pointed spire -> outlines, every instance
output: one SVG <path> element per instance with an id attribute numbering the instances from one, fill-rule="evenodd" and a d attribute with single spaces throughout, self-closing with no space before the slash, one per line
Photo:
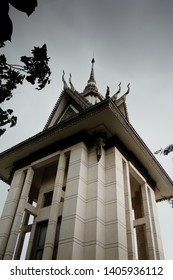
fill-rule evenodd
<path id="1" fill-rule="evenodd" d="M 92 82 L 96 84 L 94 73 L 94 67 L 95 59 L 93 58 L 91 62 L 92 64 L 91 70 L 90 77 L 88 81 L 88 83 L 91 83 Z"/>
<path id="2" fill-rule="evenodd" d="M 89 93 L 96 92 L 94 93 L 98 93 L 98 89 L 96 85 L 95 77 L 94 72 L 94 67 L 95 59 L 93 58 L 91 62 L 92 65 L 91 68 L 90 76 L 87 84 L 84 90 L 83 94 L 86 95 Z"/>

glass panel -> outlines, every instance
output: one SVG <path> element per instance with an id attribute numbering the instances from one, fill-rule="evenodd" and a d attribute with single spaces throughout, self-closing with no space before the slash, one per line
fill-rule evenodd
<path id="1" fill-rule="evenodd" d="M 43 225 L 45 226 L 41 226 L 40 231 L 40 233 L 38 243 L 38 247 L 40 247 L 44 246 L 46 234 L 47 229 L 47 225 Z"/>

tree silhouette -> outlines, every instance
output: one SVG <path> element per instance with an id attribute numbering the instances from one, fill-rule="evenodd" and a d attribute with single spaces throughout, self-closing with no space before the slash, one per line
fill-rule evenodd
<path id="1" fill-rule="evenodd" d="M 24 78 L 30 83 L 34 85 L 36 82 L 38 85 L 37 90 L 40 90 L 44 88 L 46 84 L 50 83 L 50 78 L 51 72 L 48 63 L 50 58 L 47 55 L 47 47 L 45 43 L 42 47 L 36 47 L 31 51 L 32 55 L 29 57 L 25 56 L 21 56 L 22 65 L 13 65 L 8 63 L 4 54 L 0 55 L 0 104 L 11 99 L 13 95 L 13 90 L 16 89 L 19 84 L 23 84 Z M 28 16 L 34 11 L 37 4 L 37 0 L 0 0 L 0 47 L 4 47 L 7 40 L 11 41 L 11 37 L 13 29 L 13 25 L 8 13 L 9 11 L 9 4 L 10 4 L 21 12 L 25 12 Z M 7 124 L 11 127 L 15 126 L 17 121 L 17 117 L 12 115 L 13 111 L 12 109 L 3 110 L 0 106 L 0 137 L 6 130 L 6 126 Z"/>
<path id="2" fill-rule="evenodd" d="M 0 47 L 4 46 L 4 42 L 8 40 L 11 41 L 11 37 L 13 30 L 13 25 L 11 20 L 9 16 L 9 5 L 10 3 L 13 7 L 22 12 L 25 12 L 28 16 L 33 13 L 37 5 L 37 0 L 1 0 L 0 3 Z"/>
<path id="3" fill-rule="evenodd" d="M 50 83 L 50 78 L 51 72 L 48 63 L 50 58 L 47 55 L 47 48 L 45 44 L 41 47 L 35 47 L 32 51 L 32 56 L 28 57 L 23 55 L 21 58 L 21 62 L 23 62 L 23 65 L 16 65 L 8 64 L 5 55 L 0 55 L 0 104 L 11 99 L 13 95 L 13 90 L 16 89 L 19 84 L 23 84 L 25 78 L 29 83 L 33 84 L 37 83 L 38 85 L 36 89 L 39 90 L 44 89 L 45 85 Z M 0 108 L 0 135 L 2 135 L 6 130 L 5 126 L 8 124 L 12 127 L 17 123 L 17 117 L 12 115 L 13 111 L 12 109 L 2 110 L 4 109 Z"/>
<path id="4" fill-rule="evenodd" d="M 167 155 L 172 152 L 173 152 L 173 144 L 168 145 L 167 147 L 163 149 L 161 148 L 155 152 L 153 153 L 157 155 L 158 154 L 163 155 L 161 154 L 166 155 Z M 168 201 L 172 206 L 173 209 L 173 198 L 169 199 Z"/>

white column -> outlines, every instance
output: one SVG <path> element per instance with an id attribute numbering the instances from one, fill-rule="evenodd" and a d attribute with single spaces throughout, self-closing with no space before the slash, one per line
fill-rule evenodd
<path id="1" fill-rule="evenodd" d="M 126 228 L 127 234 L 127 242 L 128 254 L 128 258 L 129 260 L 133 260 L 136 259 L 135 248 L 134 232 L 133 221 L 133 216 L 132 203 L 131 194 L 130 181 L 129 170 L 129 166 L 127 162 L 124 162 L 123 164 L 124 182 L 125 200 L 126 212 L 126 224 L 127 230 Z"/>
<path id="2" fill-rule="evenodd" d="M 98 165 L 97 175 L 98 177 L 97 181 L 96 206 L 96 216 L 97 214 L 96 221 L 96 260 L 103 259 L 105 259 L 105 213 L 105 152 L 103 149 L 101 159 L 99 160 Z"/>
<path id="3" fill-rule="evenodd" d="M 29 260 L 31 259 L 31 255 L 33 243 L 35 235 L 36 225 L 36 218 L 35 218 L 33 223 L 32 226 L 29 240 L 27 249 L 26 253 L 25 260 Z"/>
<path id="4" fill-rule="evenodd" d="M 154 239 L 153 228 L 152 226 L 151 213 L 149 201 L 148 191 L 148 187 L 146 183 L 145 183 L 141 186 L 142 198 L 143 208 L 144 212 L 145 224 L 146 235 L 147 243 L 147 250 L 148 256 L 150 260 L 154 260 L 156 259 L 156 255 Z"/>
<path id="5" fill-rule="evenodd" d="M 87 190 L 86 213 L 85 236 L 84 259 L 105 259 L 105 247 L 104 249 L 105 243 L 105 150 L 102 151 L 102 155 L 98 163 L 95 148 L 90 151 L 88 161 L 88 181 Z"/>
<path id="6" fill-rule="evenodd" d="M 164 258 L 164 254 L 163 249 L 161 236 L 160 232 L 159 223 L 157 212 L 157 208 L 156 203 L 154 191 L 150 188 L 148 189 L 149 193 L 149 196 L 151 212 L 151 216 L 153 228 L 154 237 L 156 252 L 156 256 L 158 260 L 163 260 Z"/>
<path id="7" fill-rule="evenodd" d="M 128 259 L 127 242 L 126 222 L 125 202 L 124 189 L 124 181 L 123 166 L 123 162 L 122 157 L 119 151 L 116 148 L 115 152 L 115 156 L 116 162 L 115 160 L 116 179 L 115 183 L 116 193 L 116 221 L 117 233 L 116 231 L 117 238 L 116 236 L 117 242 L 117 255 L 119 260 L 126 259 Z"/>
<path id="8" fill-rule="evenodd" d="M 41 259 L 52 259 L 56 230 L 58 218 L 60 202 L 62 193 L 62 189 L 64 180 L 64 176 L 66 164 L 66 157 L 64 153 L 63 152 L 60 156 L 59 160 L 58 165 L 55 182 L 53 195 L 49 218 L 47 231 L 43 254 L 43 258 Z"/>
<path id="9" fill-rule="evenodd" d="M 10 233 L 16 210 L 20 196 L 24 181 L 25 177 L 25 173 L 24 172 L 20 170 L 15 172 L 7 198 L 2 214 L 0 222 L 0 259 L 3 259 L 8 240 Z"/>
<path id="10" fill-rule="evenodd" d="M 12 259 L 13 257 L 14 251 L 16 244 L 17 238 L 19 231 L 21 223 L 25 208 L 25 205 L 27 201 L 28 196 L 32 182 L 33 177 L 34 173 L 33 169 L 30 167 L 29 167 L 23 187 L 20 199 L 18 205 L 12 228 L 10 236 L 8 242 L 5 254 L 4 259 Z"/>
<path id="11" fill-rule="evenodd" d="M 105 228 L 106 236 L 106 259 L 115 259 L 119 260 L 128 259 L 127 239 L 126 224 L 125 198 L 124 191 L 123 165 L 123 161 L 122 157 L 120 153 L 115 147 L 107 151 L 106 168 L 106 230 Z"/>
<path id="12" fill-rule="evenodd" d="M 26 233 L 23 229 L 23 227 L 27 225 L 28 224 L 29 216 L 29 212 L 28 214 L 25 210 L 24 216 L 21 227 L 20 226 L 20 231 L 18 239 L 17 244 L 15 251 L 15 254 L 13 258 L 15 260 L 19 260 L 21 256 L 22 251 L 25 237 L 25 233 Z"/>
<path id="13" fill-rule="evenodd" d="M 87 149 L 83 143 L 80 143 L 73 146 L 70 153 L 70 157 L 66 188 L 65 198 L 64 202 L 60 234 L 57 259 L 83 259 L 83 252 L 84 244 L 83 244 L 85 232 L 84 228 L 85 224 L 85 207 L 86 191 L 87 161 Z"/>

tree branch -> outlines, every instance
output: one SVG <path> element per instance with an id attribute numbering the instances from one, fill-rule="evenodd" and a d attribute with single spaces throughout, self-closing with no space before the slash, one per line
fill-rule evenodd
<path id="1" fill-rule="evenodd" d="M 7 63 L 5 64 L 13 69 L 22 71 L 27 72 L 26 68 L 24 66 L 15 64 L 9 64 Z"/>

